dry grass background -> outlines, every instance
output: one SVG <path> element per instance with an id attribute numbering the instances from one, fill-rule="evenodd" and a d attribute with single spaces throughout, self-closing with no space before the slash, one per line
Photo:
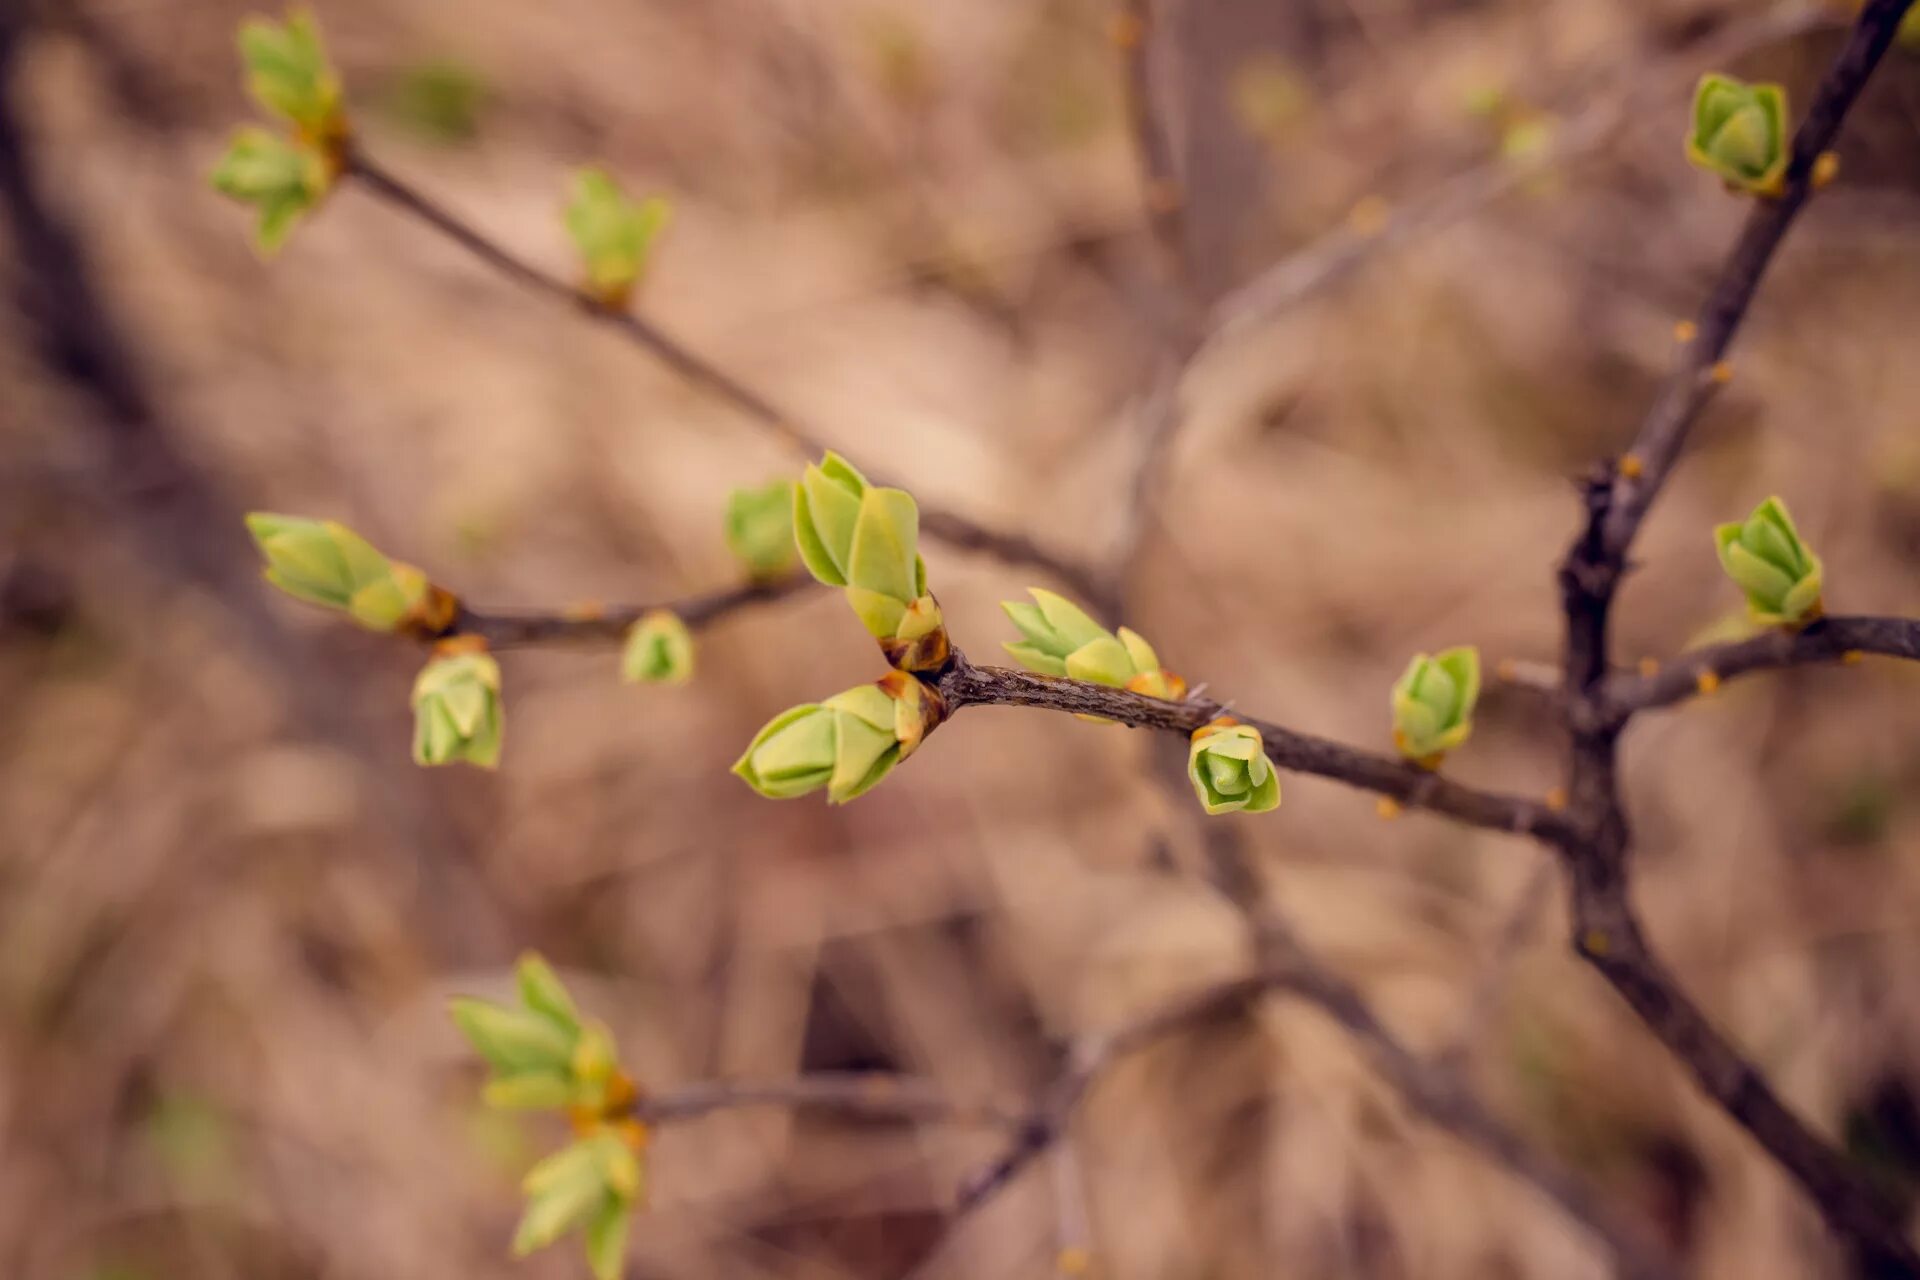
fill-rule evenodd
<path id="1" fill-rule="evenodd" d="M 513 654 L 507 756 L 497 777 L 411 768 L 405 696 L 417 656 L 273 598 L 246 573 L 240 506 L 335 515 L 487 604 L 663 597 L 729 580 L 718 517 L 726 490 L 795 465 L 740 419 L 349 189 L 267 266 L 203 178 L 243 105 L 229 49 L 237 2 L 102 0 L 52 8 L 12 87 L 50 194 L 73 220 L 161 405 L 149 429 L 210 486 L 182 524 L 154 517 L 140 450 L 38 355 L 19 314 L 0 326 L 0 1273 L 37 1280 L 577 1276 L 572 1251 L 507 1263 L 516 1171 L 554 1134 L 481 1112 L 443 997 L 498 988 L 519 948 L 545 950 L 653 1084 L 862 1066 L 930 1074 L 962 1096 L 1024 1096 L 1064 1039 L 1245 962 L 1238 921 L 1194 880 L 1193 823 L 1149 781 L 1137 735 L 1013 710 L 969 712 L 875 794 L 844 810 L 757 801 L 724 771 L 755 726 L 781 708 L 872 677 L 874 653 L 827 592 L 739 615 L 702 638 L 699 679 L 684 691 L 619 687 L 610 653 Z M 678 206 L 645 309 L 925 496 L 1095 557 L 1115 535 L 1151 339 L 1113 280 L 1139 205 L 1103 6 L 1088 0 L 911 3 L 316 0 L 370 145 L 497 236 L 564 272 L 556 209 L 567 167 L 596 158 Z M 1574 526 L 1570 474 L 1624 443 L 1741 210 L 1680 158 L 1681 105 L 1652 95 L 1620 143 L 1370 267 L 1198 368 L 1143 572 L 1139 624 L 1186 675 L 1301 729 L 1384 747 L 1386 689 L 1411 650 L 1472 641 L 1488 655 L 1551 661 L 1559 641 L 1550 568 Z M 1638 725 L 1625 754 L 1650 927 L 1687 983 L 1795 1105 L 1909 1187 L 1920 1168 L 1920 673 L 1879 663 L 1758 678 Z M 1320 1016 L 1279 1003 L 1154 1049 L 1103 1083 L 1072 1135 L 1101 1276 L 1588 1277 L 1604 1265 L 1555 1210 L 1408 1114 Z M 1668 654 L 1733 611 L 1706 530 L 1779 490 L 1826 556 L 1836 608 L 1910 613 L 1920 601 L 1920 258 L 1914 253 L 1920 58 L 1890 60 L 1843 141 L 1844 177 L 1797 230 L 1739 348 L 1738 374 L 1645 536 L 1619 625 L 1624 653 Z M 1735 12 L 1687 3 L 1188 0 L 1177 8 L 1199 274 L 1215 290 L 1333 224 L 1363 195 L 1399 198 L 1491 154 L 1497 138 L 1459 104 L 1476 83 L 1555 110 Z M 638 1277 L 1042 1276 L 1051 1270 L 1060 1184 L 1041 1168 L 944 1244 L 939 1207 L 992 1139 L 746 1112 L 662 1132 L 632 1264 Z M 1520 949 L 1467 1064 L 1495 1108 L 1660 1230 L 1693 1275 L 1848 1276 L 1805 1204 L 1568 953 L 1551 910 Z M 1275 893 L 1413 1044 L 1451 1037 L 1540 851 L 1420 816 L 1382 825 L 1367 796 L 1292 778 L 1280 813 L 1244 824 Z M 1461 776 L 1541 792 L 1559 768 L 1550 718 L 1525 692 L 1494 690 Z M 991 653 L 1026 573 L 928 548 L 958 643 Z M 422 128 L 422 69 L 447 62 L 484 87 L 468 137 Z M 1806 88 L 1833 46 L 1813 34 L 1735 67 Z"/>

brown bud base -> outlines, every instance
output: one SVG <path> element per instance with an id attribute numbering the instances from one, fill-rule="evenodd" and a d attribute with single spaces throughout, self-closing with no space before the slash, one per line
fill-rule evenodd
<path id="1" fill-rule="evenodd" d="M 443 640 L 457 622 L 462 609 L 461 601 L 454 594 L 431 582 L 424 597 L 394 628 L 394 633 L 420 640 Z"/>
<path id="2" fill-rule="evenodd" d="M 891 637 L 881 639 L 878 643 L 890 666 L 901 672 L 922 673 L 935 676 L 951 663 L 952 649 L 948 633 L 943 626 L 926 635 L 907 640 Z"/>
<path id="3" fill-rule="evenodd" d="M 903 670 L 894 670 L 874 683 L 892 700 L 916 711 L 907 724 L 897 725 L 897 734 L 901 744 L 900 757 L 903 761 L 914 752 L 925 738 L 951 715 L 951 706 L 933 684 Z"/>

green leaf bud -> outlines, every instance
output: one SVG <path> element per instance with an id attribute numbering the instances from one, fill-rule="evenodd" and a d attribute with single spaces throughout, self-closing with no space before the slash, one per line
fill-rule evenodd
<path id="1" fill-rule="evenodd" d="M 438 653 L 417 676 L 411 698 L 416 724 L 412 756 L 417 764 L 431 766 L 462 762 L 489 769 L 498 766 L 503 730 L 499 666 L 489 654 L 466 646 L 449 651 L 449 645 L 477 639 L 463 636 L 454 642 L 443 642 Z"/>
<path id="2" fill-rule="evenodd" d="M 487 1106 L 503 1110 L 551 1110 L 564 1108 L 573 1100 L 573 1085 L 567 1076 L 558 1072 L 529 1071 L 492 1077 L 483 1085 L 482 1100 Z"/>
<path id="3" fill-rule="evenodd" d="M 1751 618 L 1760 625 L 1800 627 L 1819 617 L 1822 611 L 1823 562 L 1804 545 L 1782 500 L 1771 496 L 1758 505 L 1746 521 L 1717 525 L 1714 538 L 1723 569 L 1745 593 Z"/>
<path id="4" fill-rule="evenodd" d="M 826 787 L 829 803 L 845 803 L 867 792 L 920 743 L 928 730 L 946 716 L 945 706 L 933 689 L 905 672 L 896 671 L 879 683 L 859 686 L 818 704 L 806 704 L 789 709 L 763 727 L 732 770 L 760 794 L 775 799 L 793 798 Z"/>
<path id="5" fill-rule="evenodd" d="M 1076 605 L 1056 593 L 1038 588 L 1028 589 L 1035 603 L 1004 601 L 1002 607 L 1023 635 L 1023 641 L 1005 643 L 1003 648 L 1027 669 L 1041 674 L 1065 677 L 1121 688 L 1170 701 L 1185 697 L 1186 683 L 1180 676 L 1163 668 L 1153 647 L 1139 634 L 1122 626 L 1115 635 L 1104 628 Z"/>
<path id="6" fill-rule="evenodd" d="M 361 625 L 375 631 L 437 634 L 450 625 L 458 610 L 458 600 L 429 581 L 420 569 L 385 556 L 353 531 L 333 521 L 320 521 L 257 511 L 246 516 L 246 525 L 266 560 L 265 578 L 278 588 L 303 601 L 343 610 Z"/>
<path id="7" fill-rule="evenodd" d="M 515 970 L 517 991 L 522 1002 L 527 1008 L 547 1017 L 565 1029 L 578 1034 L 581 1024 L 576 1006 L 552 967 L 539 954 L 529 951 L 519 957 Z"/>
<path id="8" fill-rule="evenodd" d="M 917 550 L 919 518 L 916 501 L 903 490 L 872 486 L 858 470 L 830 451 L 821 463 L 809 465 L 793 492 L 793 530 L 803 563 L 818 581 L 843 588 L 849 605 L 895 667 L 910 671 L 934 671 L 945 665 L 951 653 L 940 607 L 927 591 L 925 565 Z"/>
<path id="9" fill-rule="evenodd" d="M 587 1224 L 584 1239 L 585 1249 L 591 1272 L 597 1280 L 618 1280 L 622 1273 L 631 1214 L 630 1203 L 610 1198 Z"/>
<path id="10" fill-rule="evenodd" d="M 505 1078 L 531 1073 L 549 1073 L 564 1075 L 568 1072 L 576 1038 L 547 1017 L 529 1010 L 509 1008 L 482 1000 L 464 997 L 453 1000 L 448 1008 L 454 1022 L 484 1060 Z"/>
<path id="11" fill-rule="evenodd" d="M 725 514 L 724 530 L 727 546 L 743 563 L 753 578 L 763 580 L 779 577 L 791 569 L 796 557 L 793 527 L 794 483 L 786 479 L 778 479 L 763 487 L 735 489 L 729 496 Z"/>
<path id="12" fill-rule="evenodd" d="M 237 40 L 250 92 L 265 110 L 290 122 L 305 140 L 323 146 L 346 137 L 340 80 L 329 62 L 314 19 L 303 7 L 290 10 L 283 25 L 255 16 L 242 22 Z"/>
<path id="13" fill-rule="evenodd" d="M 282 246 L 299 220 L 320 203 L 332 185 L 336 173 L 325 157 L 310 147 L 290 142 L 254 126 L 239 129 L 209 179 L 216 190 L 238 201 L 258 207 L 254 244 L 263 256 L 270 256 Z"/>
<path id="14" fill-rule="evenodd" d="M 673 612 L 666 610 L 652 610 L 645 614 L 629 628 L 622 660 L 622 678 L 630 683 L 653 682 L 683 684 L 692 678 L 694 658 L 693 637 L 683 621 Z"/>
<path id="15" fill-rule="evenodd" d="M 529 1201 L 515 1234 L 511 1251 L 519 1257 L 550 1244 L 572 1229 L 586 1225 L 608 1201 L 616 1199 L 606 1181 L 603 1148 L 608 1141 L 618 1142 L 609 1135 L 598 1135 L 572 1144 L 535 1165 L 522 1184 Z"/>
<path id="16" fill-rule="evenodd" d="M 1480 666 L 1477 648 L 1469 646 L 1449 649 L 1435 655 L 1417 654 L 1392 691 L 1393 736 L 1396 748 L 1407 758 L 1428 768 L 1437 767 L 1446 753 L 1462 744 L 1471 733 L 1473 712 L 1480 688 Z"/>
<path id="17" fill-rule="evenodd" d="M 1721 177 L 1730 187 L 1765 196 L 1779 195 L 1790 159 L 1786 91 L 1777 84 L 1748 84 L 1730 76 L 1708 73 L 1699 81 L 1693 103 L 1691 129 L 1686 142 L 1686 155 L 1693 164 Z"/>
<path id="18" fill-rule="evenodd" d="M 1277 808 L 1281 799 L 1277 773 L 1264 751 L 1264 742 L 1258 730 L 1223 715 L 1191 734 L 1188 773 L 1198 799 L 1209 816 L 1235 812 L 1261 813 Z"/>
<path id="19" fill-rule="evenodd" d="M 608 172 L 590 167 L 575 174 L 573 197 L 565 212 L 565 226 L 580 256 L 587 291 L 610 310 L 624 309 L 647 267 L 654 244 L 667 225 L 671 209 L 665 198 L 651 197 L 637 203 L 629 198 Z"/>

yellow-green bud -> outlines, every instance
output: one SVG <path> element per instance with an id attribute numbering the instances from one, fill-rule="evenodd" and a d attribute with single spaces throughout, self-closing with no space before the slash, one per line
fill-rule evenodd
<path id="1" fill-rule="evenodd" d="M 598 1135 L 572 1144 L 535 1165 L 522 1184 L 529 1201 L 514 1236 L 512 1249 L 515 1256 L 522 1256 L 557 1241 L 563 1234 L 587 1224 L 614 1195 L 606 1180 L 603 1146 L 618 1140 L 609 1135 Z"/>
<path id="2" fill-rule="evenodd" d="M 793 530 L 794 484 L 790 480 L 778 479 L 763 487 L 735 489 L 729 496 L 725 514 L 724 532 L 727 546 L 743 563 L 752 577 L 763 580 L 780 576 L 792 567 L 796 554 Z"/>
<path id="3" fill-rule="evenodd" d="M 669 610 L 652 610 L 645 614 L 629 628 L 622 660 L 622 678 L 630 683 L 655 682 L 682 684 L 692 679 L 695 643 L 685 623 Z"/>
<path id="4" fill-rule="evenodd" d="M 1223 716 L 1192 732 L 1187 773 L 1199 800 L 1208 816 L 1236 812 L 1261 813 L 1277 808 L 1281 799 L 1277 773 L 1264 751 L 1263 739 L 1257 729 Z"/>
<path id="5" fill-rule="evenodd" d="M 568 1071 L 578 1035 L 533 1010 L 509 1008 L 474 998 L 455 998 L 450 1005 L 451 1018 L 484 1060 L 504 1078 L 532 1073 L 564 1074 Z"/>
<path id="6" fill-rule="evenodd" d="M 462 762 L 489 769 L 497 767 L 503 732 L 499 666 L 486 652 L 469 649 L 436 655 L 418 675 L 411 696 L 416 722 L 412 756 L 417 764 L 431 766 Z"/>
<path id="7" fill-rule="evenodd" d="M 1467 646 L 1448 649 L 1435 655 L 1417 654 L 1393 688 L 1391 699 L 1394 745 L 1407 758 L 1428 767 L 1437 767 L 1444 754 L 1465 742 L 1472 730 L 1472 715 L 1480 689 L 1480 664 L 1477 648 Z"/>
<path id="8" fill-rule="evenodd" d="M 434 635 L 450 624 L 459 605 L 451 595 L 433 586 L 420 569 L 384 555 L 351 530 L 337 523 L 256 511 L 245 517 L 248 528 L 266 560 L 266 580 L 298 599 L 346 611 L 359 624 L 375 631 L 417 630 Z"/>
<path id="9" fill-rule="evenodd" d="M 610 1198 L 587 1224 L 584 1237 L 585 1249 L 591 1272 L 597 1280 L 618 1280 L 623 1273 L 626 1243 L 631 1215 L 631 1202 Z M 644 1194 L 644 1181 L 640 1189 Z"/>
<path id="10" fill-rule="evenodd" d="M 242 203 L 258 206 L 254 243 L 262 255 L 271 255 L 283 244 L 298 221 L 320 202 L 332 185 L 335 172 L 325 156 L 310 147 L 291 142 L 256 127 L 238 129 L 228 149 L 209 179 L 216 190 Z"/>
<path id="11" fill-rule="evenodd" d="M 1163 668 L 1152 646 L 1136 632 L 1121 626 L 1117 635 L 1108 631 L 1077 606 L 1056 593 L 1038 588 L 1028 589 L 1035 603 L 1004 601 L 1002 607 L 1025 638 L 1019 642 L 1005 642 L 1004 649 L 1030 671 L 1123 688 L 1168 701 L 1185 697 L 1186 683 L 1181 677 Z"/>
<path id="12" fill-rule="evenodd" d="M 548 1018 L 564 1028 L 577 1032 L 581 1025 L 576 1005 L 553 969 L 539 954 L 530 951 L 522 954 L 517 961 L 515 971 L 517 994 L 527 1008 Z"/>
<path id="13" fill-rule="evenodd" d="M 238 44 L 250 92 L 265 110 L 290 122 L 306 140 L 322 145 L 345 136 L 340 79 L 331 67 L 314 20 L 305 8 L 291 9 L 283 25 L 258 16 L 245 20 L 239 29 Z"/>
<path id="14" fill-rule="evenodd" d="M 927 731 L 944 717 L 945 707 L 930 686 L 898 670 L 879 683 L 859 686 L 818 704 L 806 704 L 789 709 L 762 728 L 732 770 L 760 794 L 775 799 L 793 798 L 826 787 L 829 803 L 845 803 L 867 792 L 918 746 Z"/>
<path id="15" fill-rule="evenodd" d="M 654 244 L 670 219 L 670 204 L 660 196 L 635 203 L 606 171 L 590 167 L 575 174 L 573 197 L 565 212 L 565 225 L 580 257 L 586 287 L 604 306 L 622 310 L 646 270 Z"/>
<path id="16" fill-rule="evenodd" d="M 830 451 L 821 463 L 809 465 L 793 494 L 794 538 L 804 564 L 818 581 L 843 588 L 850 606 L 896 668 L 912 671 L 932 671 L 946 664 L 950 650 L 939 605 L 927 591 L 925 566 L 917 550 L 919 519 L 916 501 L 903 490 L 872 486 L 858 470 Z"/>
<path id="17" fill-rule="evenodd" d="M 1782 500 L 1771 496 L 1758 505 L 1746 521 L 1717 525 L 1714 537 L 1723 569 L 1746 594 L 1750 616 L 1758 624 L 1772 626 L 1802 626 L 1820 616 L 1822 609 L 1823 568 L 1821 560 L 1804 545 Z"/>
<path id="18" fill-rule="evenodd" d="M 1731 187 L 1766 196 L 1779 194 L 1790 158 L 1786 91 L 1777 84 L 1748 84 L 1730 76 L 1710 73 L 1700 79 L 1693 102 L 1691 129 L 1686 142 L 1686 155 L 1693 164 L 1721 177 Z"/>
<path id="19" fill-rule="evenodd" d="M 1920 8 L 1912 8 L 1907 12 L 1896 31 L 1896 40 L 1904 48 L 1911 50 L 1920 50 Z"/>

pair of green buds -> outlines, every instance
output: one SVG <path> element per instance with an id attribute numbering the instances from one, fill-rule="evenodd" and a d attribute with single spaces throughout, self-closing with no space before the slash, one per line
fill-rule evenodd
<path id="1" fill-rule="evenodd" d="M 1715 527 L 1715 545 L 1724 571 L 1744 592 L 1752 621 L 1763 626 L 1802 627 L 1817 619 L 1823 610 L 1823 561 L 1805 546 L 1783 501 L 1772 495 L 1760 503 L 1745 521 L 1721 524 Z"/>
<path id="2" fill-rule="evenodd" d="M 597 1280 L 615 1280 L 620 1275 L 631 1214 L 645 1195 L 645 1170 L 641 1158 L 649 1133 L 631 1114 L 638 1095 L 630 1077 L 621 1069 L 610 1032 L 601 1022 L 584 1020 L 556 974 L 539 956 L 528 953 L 516 965 L 517 1004 L 505 1005 L 472 998 L 456 998 L 449 1007 L 452 1019 L 490 1069 L 481 1097 L 487 1105 L 501 1109 L 562 1111 L 570 1118 L 578 1140 L 533 1166 L 521 1184 L 529 1200 L 512 1242 L 516 1257 L 546 1246 L 573 1230 L 581 1230 L 589 1265 Z"/>
<path id="3" fill-rule="evenodd" d="M 339 79 L 330 64 L 311 14 L 295 8 L 281 25 L 262 18 L 248 18 L 239 28 L 238 43 L 249 91 L 263 109 L 292 128 L 285 134 L 250 125 L 239 130 L 210 179 L 218 191 L 259 208 L 255 239 L 261 253 L 273 253 L 285 240 L 297 222 L 324 199 L 343 169 L 349 132 Z"/>
<path id="4" fill-rule="evenodd" d="M 948 708 L 933 685 L 922 679 L 945 668 L 952 654 L 940 607 L 927 589 L 925 564 L 918 551 L 919 514 L 915 499 L 903 490 L 874 485 L 846 460 L 830 452 L 791 488 L 790 529 L 801 560 L 818 581 L 841 588 L 849 605 L 894 668 L 884 679 L 782 712 L 756 734 L 732 770 L 760 795 L 782 800 L 825 788 L 829 803 L 845 803 L 871 790 L 945 719 Z M 736 495 L 729 509 L 729 542 L 746 541 L 751 529 L 769 530 L 776 525 L 768 509 L 774 490 Z M 772 557 L 754 534 L 757 558 L 771 566 Z"/>

